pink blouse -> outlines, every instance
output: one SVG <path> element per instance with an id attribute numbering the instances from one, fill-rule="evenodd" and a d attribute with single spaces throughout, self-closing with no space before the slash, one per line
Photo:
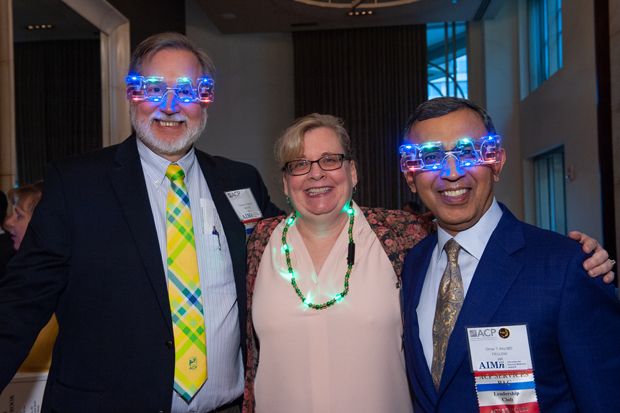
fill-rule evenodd
<path id="1" fill-rule="evenodd" d="M 354 204 L 355 216 L 353 236 L 356 247 L 355 262 L 350 278 L 350 292 L 345 298 L 331 307 L 323 310 L 310 309 L 303 305 L 290 283 L 281 239 L 286 220 L 282 221 L 272 234 L 260 264 L 254 290 L 252 309 L 254 325 L 260 347 L 260 357 L 254 385 L 257 413 L 297 412 L 301 413 L 338 412 L 413 412 L 408 385 L 401 336 L 403 331 L 396 274 L 380 242 L 358 207 Z M 344 227 L 319 274 L 315 273 L 311 258 L 294 223 L 288 230 L 287 242 L 291 250 L 291 259 L 297 283 L 308 299 L 314 303 L 321 304 L 329 300 L 344 289 L 344 277 L 347 269 L 348 225 Z"/>

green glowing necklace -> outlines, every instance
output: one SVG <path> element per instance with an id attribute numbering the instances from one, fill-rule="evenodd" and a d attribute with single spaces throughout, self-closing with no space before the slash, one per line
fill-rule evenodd
<path id="1" fill-rule="evenodd" d="M 283 248 L 285 252 L 288 271 L 291 276 L 291 284 L 295 290 L 296 293 L 304 304 L 308 307 L 317 310 L 321 310 L 330 307 L 347 295 L 349 290 L 349 279 L 354 262 L 355 248 L 355 244 L 353 240 L 352 232 L 354 223 L 354 211 L 352 207 L 352 203 L 351 202 L 347 211 L 350 218 L 348 231 L 349 241 L 347 261 L 348 267 L 344 281 L 344 290 L 332 299 L 322 304 L 314 304 L 306 300 L 306 298 L 297 285 L 293 269 L 291 263 L 289 247 L 286 240 L 288 230 L 295 220 L 295 215 L 289 218 L 284 229 L 282 238 Z"/>

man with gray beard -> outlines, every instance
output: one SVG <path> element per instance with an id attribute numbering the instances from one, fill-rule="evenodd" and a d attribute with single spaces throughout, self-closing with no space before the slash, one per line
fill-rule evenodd
<path id="1" fill-rule="evenodd" d="M 243 394 L 246 326 L 246 234 L 258 218 L 275 216 L 281 212 L 270 200 L 261 177 L 254 167 L 198 151 L 194 145 L 206 126 L 208 105 L 213 101 L 212 65 L 208 56 L 180 34 L 166 33 L 153 36 L 140 44 L 132 56 L 126 90 L 135 134 L 118 145 L 47 165 L 44 192 L 20 248 L 0 286 L 0 391 L 7 385 L 27 355 L 40 330 L 55 312 L 60 329 L 54 351 L 43 403 L 42 412 L 237 412 Z M 252 216 L 252 220 L 241 221 L 239 216 Z"/>

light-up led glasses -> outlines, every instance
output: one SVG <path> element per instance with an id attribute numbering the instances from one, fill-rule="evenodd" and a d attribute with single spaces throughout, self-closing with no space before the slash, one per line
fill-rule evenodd
<path id="1" fill-rule="evenodd" d="M 482 138 L 477 142 L 469 138 L 465 138 L 458 141 L 454 149 L 450 151 L 446 151 L 442 142 L 433 142 L 425 143 L 420 145 L 408 144 L 400 146 L 399 151 L 401 155 L 401 169 L 403 172 L 440 170 L 445 168 L 446 162 L 449 157 L 454 158 L 457 162 L 457 166 L 466 167 L 478 165 L 491 164 L 501 161 L 501 156 L 500 152 L 501 144 L 501 137 L 498 135 L 491 135 Z"/>
<path id="2" fill-rule="evenodd" d="M 213 97 L 214 83 L 212 79 L 206 77 L 197 79 L 195 89 L 192 78 L 183 77 L 176 80 L 176 84 L 172 87 L 167 87 L 167 83 L 165 77 L 156 77 L 126 76 L 126 96 L 128 100 L 137 101 L 142 101 L 161 102 L 165 100 L 166 94 L 172 92 L 178 101 L 183 103 L 202 102 L 213 102 Z"/>

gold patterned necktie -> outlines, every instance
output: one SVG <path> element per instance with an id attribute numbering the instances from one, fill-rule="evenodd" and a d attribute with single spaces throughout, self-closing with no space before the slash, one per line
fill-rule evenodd
<path id="1" fill-rule="evenodd" d="M 173 326 L 175 349 L 175 365 L 174 388 L 186 401 L 190 401 L 207 379 L 206 339 L 203 312 L 203 305 L 198 268 L 193 226 L 188 193 L 184 180 L 185 173 L 179 165 L 170 164 L 165 175 L 172 182 L 168 193 L 166 218 L 167 230 L 167 248 L 168 288 Z"/>
<path id="2" fill-rule="evenodd" d="M 431 374 L 436 390 L 438 390 L 440 384 L 444 366 L 448 343 L 453 330 L 464 300 L 464 291 L 462 279 L 458 262 L 458 258 L 461 247 L 452 237 L 444 246 L 447 254 L 447 265 L 440 282 L 438 293 L 435 315 L 433 325 L 433 357 L 431 369 Z"/>

